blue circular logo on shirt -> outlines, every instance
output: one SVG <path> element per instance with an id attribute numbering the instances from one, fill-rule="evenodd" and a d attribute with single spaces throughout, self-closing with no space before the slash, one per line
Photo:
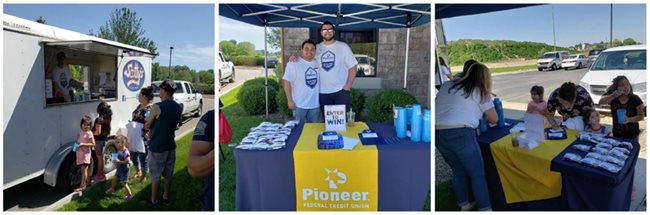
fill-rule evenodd
<path id="1" fill-rule="evenodd" d="M 124 66 L 122 72 L 123 82 L 128 90 L 133 91 L 137 91 L 141 89 L 144 83 L 145 77 L 145 69 L 141 63 L 137 60 L 129 60 Z"/>

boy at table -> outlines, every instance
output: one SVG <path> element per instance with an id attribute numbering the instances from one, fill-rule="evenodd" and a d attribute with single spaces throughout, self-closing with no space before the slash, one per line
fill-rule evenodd
<path id="1" fill-rule="evenodd" d="M 296 62 L 288 62 L 283 78 L 283 86 L 286 95 L 288 108 L 292 110 L 295 120 L 304 123 L 306 122 L 313 123 L 317 122 L 320 114 L 319 93 L 319 71 L 317 62 L 314 58 L 316 51 L 316 43 L 310 40 L 307 40 L 302 43 L 301 50 L 301 56 Z"/>

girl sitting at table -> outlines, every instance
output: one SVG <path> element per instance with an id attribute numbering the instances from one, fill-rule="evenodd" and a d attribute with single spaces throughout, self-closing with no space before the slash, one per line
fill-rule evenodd
<path id="1" fill-rule="evenodd" d="M 589 132 L 596 133 L 608 136 L 611 136 L 612 134 L 611 130 L 606 126 L 600 124 L 600 116 L 599 112 L 593 109 L 587 109 L 584 114 L 583 119 L 585 126 L 584 131 Z"/>
<path id="2" fill-rule="evenodd" d="M 469 202 L 469 185 L 470 181 L 478 210 L 489 211 L 491 208 L 483 160 L 476 137 L 476 129 L 479 125 L 479 121 L 485 112 L 488 123 L 496 123 L 498 119 L 491 94 L 492 79 L 489 69 L 483 64 L 475 63 L 468 70 L 467 74 L 463 78 L 443 83 L 436 99 L 436 120 L 435 124 L 436 134 L 436 148 L 451 168 L 453 173 L 452 184 L 458 206 L 464 211 L 473 210 L 474 204 Z"/>

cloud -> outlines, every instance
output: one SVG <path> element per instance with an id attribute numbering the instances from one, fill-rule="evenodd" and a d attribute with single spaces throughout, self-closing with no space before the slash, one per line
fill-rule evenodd
<path id="1" fill-rule="evenodd" d="M 204 45 L 192 43 L 187 43 L 178 47 L 174 47 L 172 55 L 172 65 L 188 65 L 191 69 L 200 70 L 214 69 L 214 64 L 215 60 L 214 56 L 214 51 L 215 49 L 213 45 L 206 46 Z M 169 54 L 168 49 L 164 51 L 160 51 L 160 55 L 158 56 L 156 61 L 165 66 L 168 65 L 169 59 Z"/>

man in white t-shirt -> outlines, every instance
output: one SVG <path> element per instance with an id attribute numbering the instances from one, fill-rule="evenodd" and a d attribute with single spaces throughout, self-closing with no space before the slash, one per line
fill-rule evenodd
<path id="1" fill-rule="evenodd" d="M 350 91 L 357 72 L 356 66 L 358 63 L 350 47 L 344 42 L 338 41 L 334 38 L 335 32 L 334 25 L 329 22 L 324 22 L 321 26 L 320 31 L 323 41 L 316 46 L 316 55 L 315 59 L 318 63 L 320 68 L 319 73 L 320 89 L 319 100 L 322 112 L 325 105 L 345 104 L 347 112 L 350 110 Z M 289 62 L 294 62 L 298 59 L 294 56 L 290 56 Z"/>
<path id="2" fill-rule="evenodd" d="M 78 81 L 76 81 L 70 71 L 69 66 L 65 62 L 66 57 L 64 52 L 57 52 L 57 64 L 54 68 L 52 74 L 53 74 L 52 78 L 54 83 L 55 89 L 55 97 L 63 97 L 66 102 L 70 102 L 72 97 L 70 94 L 70 89 L 74 86 L 79 86 L 83 84 Z"/>
<path id="3" fill-rule="evenodd" d="M 318 122 L 319 114 L 320 116 L 319 95 L 319 71 L 317 62 L 314 58 L 316 51 L 316 43 L 310 40 L 302 42 L 301 54 L 301 58 L 294 62 L 289 62 L 286 66 L 283 78 L 283 85 L 286 95 L 289 109 L 293 110 L 294 118 L 301 123 L 307 122 L 312 123 Z"/>

